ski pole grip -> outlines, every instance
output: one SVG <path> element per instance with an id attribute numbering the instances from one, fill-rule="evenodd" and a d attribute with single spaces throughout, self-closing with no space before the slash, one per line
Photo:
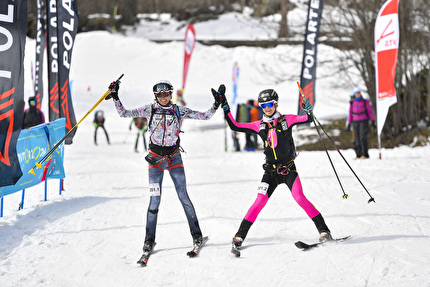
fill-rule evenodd
<path id="1" fill-rule="evenodd" d="M 114 82 L 119 83 L 120 79 L 124 76 L 124 73 L 122 74 L 121 75 L 121 76 Z"/>

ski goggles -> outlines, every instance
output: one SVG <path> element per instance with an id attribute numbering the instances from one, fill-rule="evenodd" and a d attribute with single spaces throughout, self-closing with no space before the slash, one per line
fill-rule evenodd
<path id="1" fill-rule="evenodd" d="M 31 105 L 36 104 L 36 101 L 34 100 L 30 100 L 29 103 Z"/>
<path id="2" fill-rule="evenodd" d="M 155 93 L 155 96 L 158 98 L 162 98 L 163 96 L 163 98 L 171 96 L 172 92 L 171 94 L 171 91 L 160 91 L 162 92 Z"/>
<path id="3" fill-rule="evenodd" d="M 174 88 L 170 85 L 166 83 L 157 83 L 153 88 L 154 95 L 155 94 L 162 92 L 162 91 L 171 93 L 173 89 Z"/>
<path id="4" fill-rule="evenodd" d="M 264 109 L 267 107 L 271 108 L 273 107 L 275 103 L 272 101 L 273 102 L 269 102 L 261 103 L 260 106 L 263 110 Z"/>

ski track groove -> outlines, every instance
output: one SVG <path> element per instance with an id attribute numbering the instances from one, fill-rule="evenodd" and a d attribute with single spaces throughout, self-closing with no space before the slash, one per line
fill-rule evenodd
<path id="1" fill-rule="evenodd" d="M 422 227 L 422 226 L 418 220 L 417 216 L 413 216 L 421 233 L 427 240 L 430 240 L 430 237 L 424 233 L 424 231 Z"/>

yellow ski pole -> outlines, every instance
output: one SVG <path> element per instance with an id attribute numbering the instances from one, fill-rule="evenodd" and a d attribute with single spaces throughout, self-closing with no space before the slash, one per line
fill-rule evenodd
<path id="1" fill-rule="evenodd" d="M 110 94 L 111 90 L 112 89 L 108 89 L 108 90 L 96 103 L 82 118 L 72 129 L 70 129 L 68 133 L 54 145 L 54 147 L 50 149 L 46 155 L 38 162 L 37 161 L 35 165 L 28 173 L 35 175 L 34 168 L 40 169 L 42 164 L 42 163 L 46 161 L 59 146 L 60 146 L 73 130 L 75 130 L 78 126 L 95 108 Z M 120 79 L 125 75 L 123 74 L 115 81 L 116 85 L 120 83 Z"/>

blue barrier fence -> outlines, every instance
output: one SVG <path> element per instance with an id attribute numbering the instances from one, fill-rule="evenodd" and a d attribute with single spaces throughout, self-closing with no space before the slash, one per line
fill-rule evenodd
<path id="1" fill-rule="evenodd" d="M 45 202 L 47 199 L 47 181 L 50 179 L 60 179 L 60 196 L 63 188 L 62 180 L 65 176 L 63 164 L 64 152 L 64 144 L 62 144 L 53 152 L 51 157 L 42 164 L 41 168 L 35 169 L 33 174 L 29 172 L 44 155 L 48 153 L 51 147 L 64 137 L 65 133 L 65 119 L 61 118 L 53 122 L 43 124 L 27 129 L 21 130 L 17 143 L 17 152 L 20 166 L 23 173 L 22 177 L 17 181 L 15 185 L 0 187 L 0 196 L 1 200 L 0 213 L 0 217 L 3 217 L 4 196 L 20 191 L 22 191 L 21 207 L 23 206 L 25 193 L 25 189 L 45 181 Z"/>

